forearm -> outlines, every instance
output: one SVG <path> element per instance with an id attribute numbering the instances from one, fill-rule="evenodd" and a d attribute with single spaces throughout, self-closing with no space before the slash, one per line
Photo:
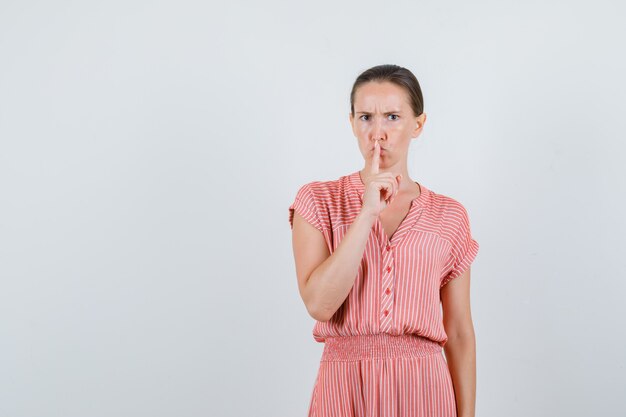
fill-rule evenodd
<path id="1" fill-rule="evenodd" d="M 450 336 L 444 347 L 445 354 L 452 379 L 455 391 L 457 411 L 458 417 L 475 417 L 476 381 L 476 347 L 474 334 L 472 332 L 465 335 L 455 336 Z"/>
<path id="2" fill-rule="evenodd" d="M 344 237 L 331 255 L 313 271 L 307 282 L 307 288 L 311 302 L 315 307 L 316 315 L 320 321 L 328 321 L 340 307 L 347 297 L 354 284 L 372 227 L 375 221 L 376 217 L 362 210 L 350 226 Z"/>

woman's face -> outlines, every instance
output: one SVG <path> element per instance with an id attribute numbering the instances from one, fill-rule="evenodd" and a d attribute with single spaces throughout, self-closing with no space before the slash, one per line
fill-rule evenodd
<path id="1" fill-rule="evenodd" d="M 390 82 L 369 82 L 360 86 L 355 92 L 354 105 L 354 116 L 350 113 L 350 121 L 354 135 L 358 140 L 360 150 L 366 161 L 372 154 L 376 138 L 382 148 L 380 164 L 388 168 L 400 162 L 405 163 L 411 139 L 418 137 L 426 118 L 426 114 L 415 117 L 409 103 L 409 97 L 403 88 Z"/>

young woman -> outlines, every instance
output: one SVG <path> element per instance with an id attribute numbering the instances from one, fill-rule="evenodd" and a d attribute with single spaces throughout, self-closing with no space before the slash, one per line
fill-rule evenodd
<path id="1" fill-rule="evenodd" d="M 301 186 L 289 211 L 299 291 L 309 313 L 316 321 L 313 331 L 314 340 L 325 344 L 309 407 L 309 417 L 389 416 L 404 417 L 474 417 L 476 376 L 474 332 L 470 309 L 470 265 L 477 254 L 479 245 L 471 236 L 468 214 L 463 205 L 455 199 L 436 192 L 410 178 L 407 169 L 407 156 L 411 141 L 420 135 L 426 120 L 421 89 L 415 76 L 407 69 L 394 65 L 381 65 L 366 70 L 355 81 L 351 94 L 350 122 L 364 160 L 364 168 L 332 181 L 314 181 Z"/>

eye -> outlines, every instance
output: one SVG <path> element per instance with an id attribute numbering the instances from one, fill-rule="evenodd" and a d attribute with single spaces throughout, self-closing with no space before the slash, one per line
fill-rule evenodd
<path id="1" fill-rule="evenodd" d="M 393 114 L 389 115 L 392 116 L 396 117 L 396 119 L 391 119 L 393 120 L 397 120 L 398 115 Z"/>
<path id="2" fill-rule="evenodd" d="M 359 118 L 362 120 L 364 120 L 363 117 L 368 117 L 368 115 L 363 115 Z"/>

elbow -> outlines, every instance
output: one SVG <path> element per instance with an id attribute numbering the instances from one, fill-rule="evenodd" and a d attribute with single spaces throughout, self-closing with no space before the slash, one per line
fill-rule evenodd
<path id="1" fill-rule="evenodd" d="M 321 322 L 325 322 L 329 321 L 333 314 L 329 314 L 328 310 L 320 307 L 316 305 L 307 305 L 307 310 L 310 316 L 317 321 Z"/>
<path id="2" fill-rule="evenodd" d="M 459 331 L 448 332 L 448 340 L 446 344 L 456 345 L 459 344 L 463 345 L 468 344 L 475 344 L 475 335 L 472 327 L 469 327 Z"/>
<path id="3" fill-rule="evenodd" d="M 332 311 L 326 303 L 322 300 L 316 299 L 319 297 L 313 297 L 307 304 L 307 308 L 309 315 L 317 321 L 322 322 L 326 322 L 330 320 L 333 315 L 335 311 Z"/>
<path id="4" fill-rule="evenodd" d="M 304 292 L 304 298 L 307 311 L 310 316 L 317 321 L 322 322 L 328 322 L 334 313 L 329 310 L 324 304 L 324 303 L 320 298 L 319 290 L 312 285 L 311 279 L 313 275 L 312 273 L 307 282 Z"/>

